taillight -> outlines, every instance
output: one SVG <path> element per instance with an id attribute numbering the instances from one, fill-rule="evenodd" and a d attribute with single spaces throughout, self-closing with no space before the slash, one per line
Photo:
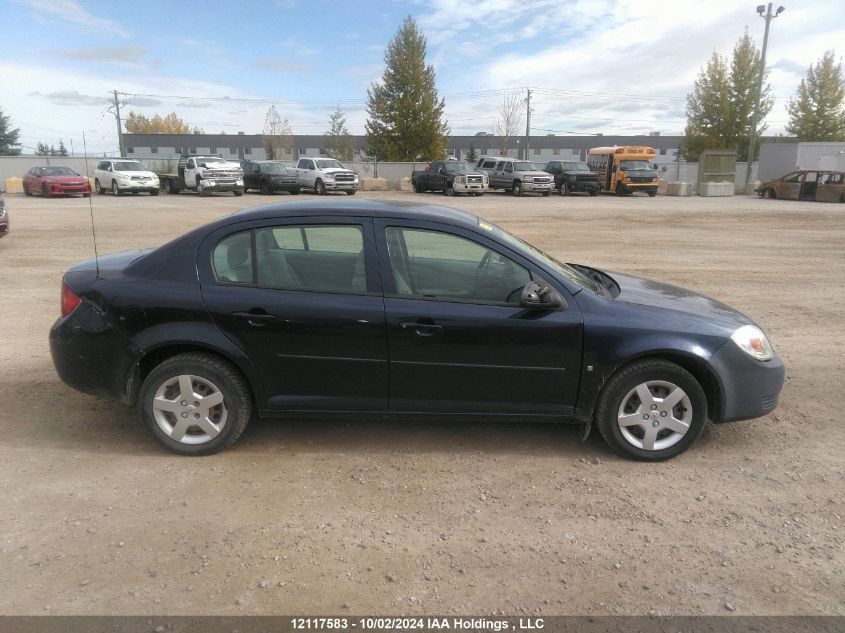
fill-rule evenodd
<path id="1" fill-rule="evenodd" d="M 80 303 L 81 299 L 75 294 L 63 280 L 61 290 L 61 311 L 62 317 L 66 317 L 72 313 Z"/>

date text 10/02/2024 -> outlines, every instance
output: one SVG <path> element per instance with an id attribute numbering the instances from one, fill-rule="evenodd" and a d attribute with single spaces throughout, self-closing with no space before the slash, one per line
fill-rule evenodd
<path id="1" fill-rule="evenodd" d="M 526 631 L 544 629 L 544 620 L 540 618 L 493 619 L 466 617 L 362 617 L 356 619 L 323 617 L 297 617 L 289 621 L 293 630 L 364 630 L 387 631 L 430 631 L 451 630 L 492 631 L 519 630 Z"/>

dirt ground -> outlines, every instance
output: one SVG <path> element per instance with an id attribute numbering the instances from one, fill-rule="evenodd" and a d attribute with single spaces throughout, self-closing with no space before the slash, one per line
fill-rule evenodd
<path id="1" fill-rule="evenodd" d="M 216 456 L 192 459 L 165 453 L 140 429 L 134 409 L 75 392 L 58 381 L 50 359 L 46 333 L 59 312 L 59 283 L 64 269 L 93 255 L 88 200 L 7 197 L 13 232 L 0 243 L 0 614 L 451 614 L 845 614 L 845 437 L 841 407 L 845 386 L 845 205 L 736 198 L 515 197 L 499 194 L 465 199 L 394 192 L 359 195 L 381 200 L 426 200 L 478 212 L 562 259 L 659 278 L 713 295 L 752 316 L 765 327 L 788 369 L 779 410 L 760 420 L 711 427 L 692 450 L 668 463 L 642 464 L 616 458 L 596 434 L 581 444 L 576 428 L 553 425 L 267 421 L 253 423 L 235 446 Z M 185 194 L 159 197 L 93 197 L 99 252 L 154 246 L 234 209 L 271 202 L 261 196 L 203 198 Z"/>

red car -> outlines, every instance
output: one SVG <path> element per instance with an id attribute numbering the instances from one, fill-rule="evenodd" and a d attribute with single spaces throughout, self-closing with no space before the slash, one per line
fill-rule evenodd
<path id="1" fill-rule="evenodd" d="M 33 167 L 25 175 L 23 181 L 24 193 L 28 196 L 39 194 L 43 196 L 75 194 L 81 194 L 86 197 L 91 196 L 91 186 L 87 180 L 71 168 L 62 166 Z"/>
<path id="2" fill-rule="evenodd" d="M 9 233 L 9 222 L 8 213 L 6 208 L 4 199 L 0 196 L 0 239 Z"/>

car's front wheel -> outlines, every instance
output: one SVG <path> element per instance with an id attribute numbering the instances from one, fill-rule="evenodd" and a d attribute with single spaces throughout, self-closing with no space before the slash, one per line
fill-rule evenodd
<path id="1" fill-rule="evenodd" d="M 122 193 L 116 181 L 112 181 L 112 193 L 114 196 L 118 196 L 122 195 Z"/>
<path id="2" fill-rule="evenodd" d="M 707 420 L 707 401 L 702 387 L 690 373 L 674 363 L 659 358 L 634 362 L 616 373 L 604 387 L 596 408 L 596 424 L 601 434 L 613 450 L 626 457 L 644 461 L 657 461 L 674 457 L 689 448 L 703 433 Z"/>
<path id="3" fill-rule="evenodd" d="M 213 355 L 201 353 L 186 353 L 174 356 L 164 361 L 152 370 L 143 383 L 139 395 L 140 412 L 143 424 L 158 442 L 173 452 L 185 455 L 206 455 L 222 450 L 236 441 L 248 423 L 252 412 L 252 402 L 249 387 L 240 372 L 226 361 Z"/>

